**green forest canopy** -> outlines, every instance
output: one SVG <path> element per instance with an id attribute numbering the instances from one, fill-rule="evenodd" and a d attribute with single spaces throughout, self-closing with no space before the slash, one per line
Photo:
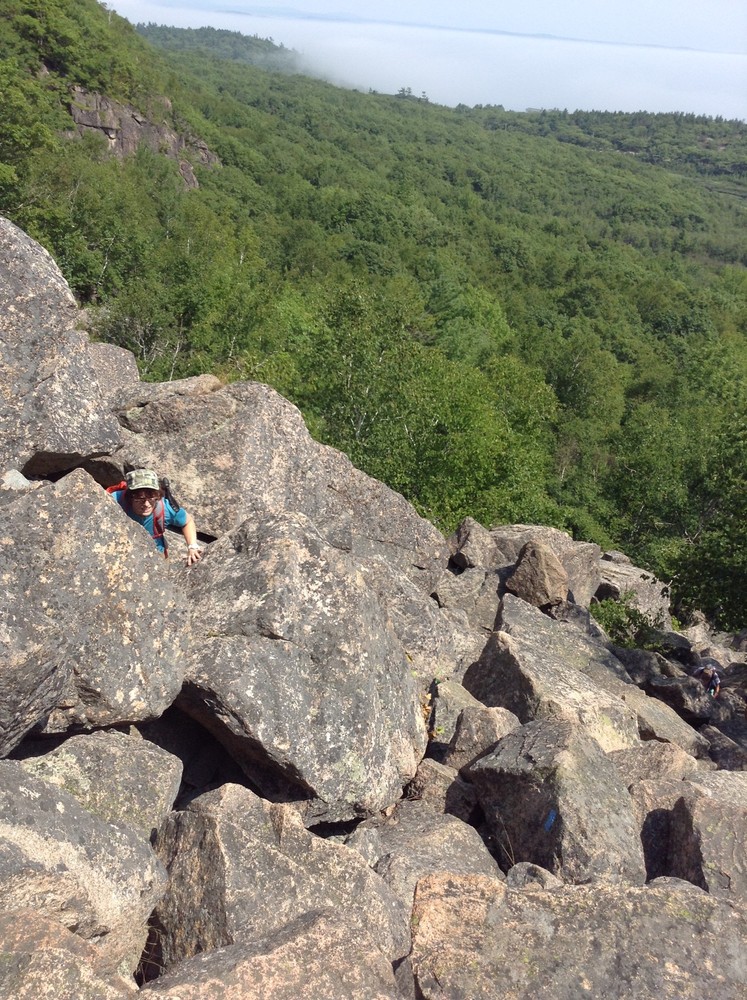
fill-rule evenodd
<path id="1" fill-rule="evenodd" d="M 300 406 L 315 437 L 346 451 L 360 468 L 394 486 L 446 532 L 467 514 L 487 524 L 517 521 L 553 524 L 586 539 L 620 547 L 673 584 L 684 613 L 693 603 L 734 628 L 747 623 L 745 481 L 747 438 L 747 127 L 741 122 L 679 114 L 543 111 L 521 114 L 493 106 L 444 108 L 402 89 L 396 96 L 348 91 L 295 73 L 295 54 L 266 40 L 221 31 L 132 26 L 94 0 L 6 0 L 0 39 L 0 210 L 50 249 L 82 304 L 91 307 L 100 336 L 134 351 L 146 379 L 179 377 L 203 371 L 268 382 Z M 104 93 L 207 143 L 221 165 L 195 168 L 200 189 L 187 190 L 175 162 L 145 148 L 126 161 L 114 159 L 97 137 L 73 138 L 68 110 L 73 85 Z"/>

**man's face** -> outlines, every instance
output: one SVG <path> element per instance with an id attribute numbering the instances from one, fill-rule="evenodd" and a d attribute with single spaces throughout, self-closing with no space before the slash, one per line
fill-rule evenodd
<path id="1" fill-rule="evenodd" d="M 160 497 L 159 493 L 155 491 L 146 489 L 131 491 L 131 498 L 134 511 L 140 516 L 147 516 L 152 513 Z"/>

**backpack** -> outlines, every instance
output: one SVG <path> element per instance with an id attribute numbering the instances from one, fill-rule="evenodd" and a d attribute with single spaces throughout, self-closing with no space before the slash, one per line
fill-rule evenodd
<path id="1" fill-rule="evenodd" d="M 164 539 L 164 555 L 167 556 L 168 545 L 165 537 L 165 506 L 162 499 L 159 499 L 155 506 L 153 514 L 153 539 Z M 111 495 L 120 492 L 121 496 L 115 498 L 117 502 L 129 515 L 132 511 L 131 502 L 127 486 L 127 482 L 124 480 L 119 483 L 106 488 L 106 492 Z M 172 498 L 169 481 L 165 478 L 160 482 L 165 494 L 176 510 L 181 509 Z"/>

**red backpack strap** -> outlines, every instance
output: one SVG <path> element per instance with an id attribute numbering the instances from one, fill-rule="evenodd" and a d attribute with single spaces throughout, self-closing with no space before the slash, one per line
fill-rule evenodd
<path id="1" fill-rule="evenodd" d="M 157 504 L 153 516 L 153 535 L 154 539 L 162 538 L 164 545 L 164 557 L 168 558 L 168 543 L 165 534 L 165 504 L 162 498 Z"/>
<path id="2" fill-rule="evenodd" d="M 153 538 L 163 538 L 165 531 L 165 505 L 163 499 L 160 499 L 157 503 L 153 515 Z"/>
<path id="3" fill-rule="evenodd" d="M 122 481 L 119 483 L 106 488 L 106 491 L 109 495 L 119 491 L 126 491 L 127 487 L 126 481 Z"/>

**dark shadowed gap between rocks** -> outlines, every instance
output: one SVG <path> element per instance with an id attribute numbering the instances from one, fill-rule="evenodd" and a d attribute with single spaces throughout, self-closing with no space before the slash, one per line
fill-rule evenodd
<path id="1" fill-rule="evenodd" d="M 242 785 L 259 794 L 258 790 L 238 764 L 216 738 L 198 722 L 173 705 L 159 719 L 137 726 L 144 738 L 179 758 L 183 767 L 181 785 L 172 809 L 183 810 L 195 797 L 229 782 Z"/>
<path id="2" fill-rule="evenodd" d="M 144 738 L 179 758 L 183 766 L 181 785 L 173 808 L 174 812 L 184 811 L 192 800 L 205 793 L 229 783 L 242 785 L 266 800 L 278 802 L 298 800 L 303 794 L 299 787 L 285 780 L 281 772 L 265 759 L 257 756 L 255 780 L 241 767 L 217 738 L 190 715 L 173 705 L 158 720 L 137 726 Z M 166 972 L 162 943 L 166 930 L 160 919 L 157 907 L 148 920 L 148 936 L 134 977 L 139 988 L 161 977 Z M 308 828 L 309 832 L 322 839 L 343 842 L 356 828 L 362 820 L 355 819 L 344 822 L 324 822 Z M 230 935 L 226 932 L 225 944 L 231 944 Z M 243 766 L 249 765 L 244 751 Z"/>
<path id="3" fill-rule="evenodd" d="M 242 731 L 239 737 L 213 712 L 212 699 L 193 684 L 185 682 L 176 702 L 177 708 L 220 744 L 231 760 L 238 764 L 244 779 L 236 783 L 242 784 L 261 797 L 275 803 L 306 801 L 314 798 L 314 793 L 295 770 L 289 767 L 284 768 L 270 758 L 261 743 Z M 240 719 L 233 719 L 234 723 L 243 731 L 243 726 Z M 208 729 L 206 724 L 212 725 L 214 729 Z"/>

